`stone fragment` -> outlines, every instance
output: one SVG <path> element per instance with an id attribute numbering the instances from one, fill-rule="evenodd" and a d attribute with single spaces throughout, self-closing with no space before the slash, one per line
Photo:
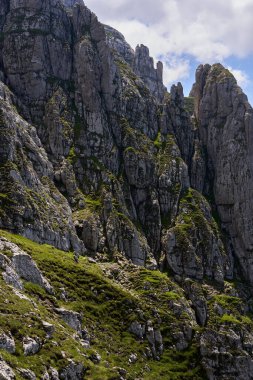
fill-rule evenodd
<path id="1" fill-rule="evenodd" d="M 28 254 L 20 250 L 21 251 L 14 254 L 12 259 L 13 265 L 16 271 L 20 276 L 22 278 L 35 284 L 37 284 L 45 288 L 48 292 L 52 294 L 53 293 L 53 289 L 51 285 L 49 284 L 48 280 L 44 278 L 42 274 L 38 268 L 36 264 Z"/>
<path id="2" fill-rule="evenodd" d="M 93 353 L 92 355 L 91 353 L 90 359 L 93 363 L 98 364 L 100 363 L 101 359 L 101 355 L 97 353 Z"/>
<path id="3" fill-rule="evenodd" d="M 46 321 L 42 321 L 42 324 L 45 331 L 47 335 L 46 336 L 47 339 L 51 339 L 55 331 L 55 329 L 54 325 L 47 322 Z"/>
<path id="4" fill-rule="evenodd" d="M 76 312 L 62 308 L 57 308 L 56 311 L 61 317 L 64 321 L 66 323 L 72 328 L 81 334 L 82 328 L 81 329 L 82 318 L 80 314 Z"/>
<path id="5" fill-rule="evenodd" d="M 39 338 L 34 339 L 29 337 L 25 337 L 24 339 L 23 337 L 23 345 L 24 355 L 27 356 L 33 355 L 37 354 L 40 350 L 41 348 L 41 344 Z"/>
<path id="6" fill-rule="evenodd" d="M 142 340 L 144 338 L 145 330 L 145 326 L 141 325 L 139 322 L 135 321 L 133 322 L 132 322 L 129 328 L 129 332 L 130 332 L 136 336 L 137 338 Z"/>
<path id="7" fill-rule="evenodd" d="M 6 350 L 8 352 L 12 354 L 16 353 L 15 352 L 15 342 L 11 334 L 6 334 L 3 332 L 1 333 L 0 334 L 0 349 Z"/>
<path id="8" fill-rule="evenodd" d="M 133 364 L 137 362 L 138 358 L 137 354 L 132 353 L 129 358 L 129 360 L 128 360 L 130 364 Z"/>
<path id="9" fill-rule="evenodd" d="M 75 363 L 74 361 L 70 360 L 69 359 L 70 364 L 65 368 L 64 369 L 59 371 L 59 378 L 62 380 L 82 380 L 85 372 L 85 367 L 80 363 Z"/>
<path id="10" fill-rule="evenodd" d="M 29 380 L 36 380 L 36 376 L 34 372 L 28 369 L 19 368 L 18 371 L 21 374 L 22 378 Z"/>

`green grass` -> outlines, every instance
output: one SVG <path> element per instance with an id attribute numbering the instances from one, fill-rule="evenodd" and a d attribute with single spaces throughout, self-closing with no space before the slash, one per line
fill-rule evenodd
<path id="1" fill-rule="evenodd" d="M 85 202 L 89 208 L 95 211 L 96 210 L 101 208 L 102 206 L 102 200 L 99 198 L 93 198 L 89 196 L 86 196 L 85 198 Z"/>
<path id="2" fill-rule="evenodd" d="M 73 145 L 70 149 L 69 153 L 67 157 L 67 159 L 72 165 L 76 162 L 77 158 L 75 153 L 75 149 Z"/>
<path id="3" fill-rule="evenodd" d="M 74 262 L 73 253 L 66 253 L 47 245 L 38 244 L 18 235 L 14 235 L 0 230 L 0 234 L 15 243 L 31 255 L 54 289 L 55 295 L 50 295 L 40 286 L 25 282 L 25 293 L 32 301 L 22 300 L 14 294 L 10 287 L 6 285 L 0 275 L 0 326 L 3 331 L 10 331 L 15 338 L 17 351 L 13 356 L 1 350 L 1 355 L 15 369 L 19 367 L 32 369 L 40 379 L 45 365 L 60 369 L 66 366 L 68 358 L 84 364 L 87 369 L 84 379 L 113 379 L 118 377 L 115 367 L 123 367 L 128 371 L 127 380 L 144 379 L 206 379 L 202 368 L 198 342 L 194 338 L 187 349 L 180 352 L 173 348 L 174 343 L 173 332 L 182 330 L 191 323 L 194 331 L 199 331 L 197 325 L 192 324 L 192 317 L 187 311 L 187 301 L 183 290 L 165 273 L 158 271 L 151 271 L 141 267 L 136 267 L 129 263 L 119 267 L 117 263 L 109 262 L 98 264 L 89 263 L 87 257 L 80 257 L 79 263 Z M 221 293 L 210 284 L 205 284 L 213 293 L 208 302 L 209 314 L 207 327 L 218 331 L 221 325 L 226 329 L 244 329 L 251 331 L 253 323 L 251 314 L 242 314 L 242 299 Z M 139 341 L 128 331 L 133 320 L 144 324 L 149 320 L 153 326 L 160 329 L 163 337 L 164 352 L 159 361 L 145 358 L 144 353 L 147 341 Z M 91 348 L 84 350 L 73 338 L 73 330 L 66 325 L 54 311 L 54 307 L 62 307 L 81 313 L 83 317 L 83 326 L 87 327 L 91 336 Z M 22 338 L 27 335 L 45 340 L 45 332 L 42 325 L 42 320 L 55 324 L 55 332 L 52 339 L 44 343 L 39 355 L 24 357 L 22 347 Z M 127 276 L 128 282 L 116 282 L 109 273 L 116 265 L 118 275 Z M 89 360 L 90 354 L 96 351 L 102 356 L 101 364 L 96 365 Z M 131 353 L 136 353 L 139 360 L 134 364 L 129 364 L 128 359 Z M 63 301 L 60 297 L 62 286 L 67 291 L 68 302 Z M 192 191 L 185 194 L 185 201 L 193 202 L 195 197 Z M 214 307 L 218 304 L 225 310 L 223 315 L 217 314 Z M 181 313 L 174 312 L 174 304 L 177 310 L 181 307 Z M 154 312 L 159 314 L 159 324 Z M 59 345 L 54 345 L 52 341 L 57 341 Z M 61 356 L 64 350 L 66 357 Z M 203 286 L 199 283 L 199 289 Z"/>
<path id="4" fill-rule="evenodd" d="M 158 133 L 155 140 L 154 139 L 154 144 L 157 149 L 160 149 L 163 145 L 161 138 L 161 132 L 158 132 Z"/>
<path id="5" fill-rule="evenodd" d="M 184 302 L 182 290 L 169 279 L 167 275 L 157 271 L 151 271 L 141 268 L 130 266 L 124 269 L 129 277 L 129 286 L 122 286 L 105 276 L 103 269 L 115 264 L 111 263 L 98 265 L 89 263 L 86 257 L 80 257 L 78 265 L 73 259 L 73 253 L 65 253 L 48 245 L 40 245 L 18 235 L 14 235 L 0 230 L 0 234 L 15 243 L 32 256 L 40 269 L 54 288 L 56 295 L 48 295 L 45 290 L 36 285 L 29 283 L 25 283 L 25 292 L 35 303 L 19 299 L 3 281 L 0 276 L 0 324 L 4 331 L 11 331 L 17 343 L 17 352 L 14 356 L 3 352 L 3 356 L 11 365 L 14 369 L 19 367 L 32 369 L 40 379 L 45 365 L 51 365 L 59 369 L 66 365 L 66 359 L 71 358 L 76 361 L 82 361 L 87 369 L 85 379 L 114 379 L 116 375 L 114 367 L 122 367 L 127 369 L 129 380 L 138 378 L 149 379 L 155 378 L 174 379 L 202 379 L 201 370 L 197 351 L 191 347 L 183 353 L 179 353 L 172 349 L 171 333 L 175 327 L 183 326 L 189 316 L 176 317 L 169 306 L 169 302 Z M 144 348 L 149 344 L 136 340 L 134 336 L 127 331 L 133 321 L 137 320 L 144 322 L 151 319 L 156 326 L 156 320 L 153 314 L 154 309 L 158 310 L 162 321 L 161 330 L 164 337 L 165 352 L 160 361 L 147 359 L 143 356 Z M 53 311 L 55 307 L 64 307 L 82 313 L 83 317 L 83 325 L 87 327 L 92 337 L 90 350 L 84 350 L 73 339 L 73 331 Z M 22 349 L 22 338 L 28 334 L 33 337 L 38 336 L 41 340 L 45 340 L 45 333 L 42 327 L 42 319 L 54 324 L 56 328 L 53 339 L 58 342 L 58 346 L 54 345 L 52 341 L 45 343 L 39 355 L 24 357 Z M 89 359 L 90 352 L 98 351 L 102 358 L 101 363 L 95 366 Z M 129 366 L 128 358 L 134 351 L 138 356 L 138 362 Z M 68 302 L 61 301 L 60 296 L 62 286 L 66 290 L 68 297 Z M 145 370 L 146 363 L 150 367 L 150 372 Z M 66 357 L 62 358 L 62 351 L 66 352 Z M 149 286 L 149 290 L 144 290 L 145 286 Z M 5 298 L 9 300 L 8 304 L 5 303 Z M 138 310 L 142 310 L 141 317 Z M 195 363 L 194 368 L 190 364 Z"/>
<path id="6" fill-rule="evenodd" d="M 232 315 L 224 314 L 221 318 L 221 322 L 226 323 L 236 324 L 240 324 L 242 322 L 236 318 Z"/>
<path id="7" fill-rule="evenodd" d="M 194 97 L 185 97 L 184 100 L 184 107 L 187 112 L 189 112 L 190 115 L 193 115 L 194 113 Z"/>

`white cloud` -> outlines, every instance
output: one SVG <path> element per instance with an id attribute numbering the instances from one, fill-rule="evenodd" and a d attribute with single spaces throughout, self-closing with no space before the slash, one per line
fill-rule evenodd
<path id="1" fill-rule="evenodd" d="M 190 66 L 188 61 L 184 57 L 189 56 L 201 63 L 225 62 L 229 56 L 244 57 L 253 52 L 253 45 L 252 41 L 253 29 L 252 15 L 253 11 L 253 0 L 231 0 L 222 2 L 218 0 L 155 0 L 106 0 L 85 0 L 86 5 L 96 13 L 101 21 L 114 27 L 123 33 L 129 43 L 134 47 L 139 43 L 143 43 L 149 47 L 151 55 L 157 59 L 160 56 L 173 57 L 174 61 L 165 66 L 165 80 L 174 81 L 182 79 L 188 75 Z M 239 83 L 246 83 L 246 76 L 238 70 L 234 70 Z M 174 64 L 178 61 L 178 67 Z"/>
<path id="2" fill-rule="evenodd" d="M 190 65 L 190 64 L 189 60 L 182 59 L 175 56 L 171 56 L 164 60 L 165 65 L 164 66 L 164 82 L 168 85 L 181 80 L 189 77 Z"/>
<path id="3" fill-rule="evenodd" d="M 233 69 L 232 67 L 228 66 L 229 71 L 233 74 L 237 81 L 238 85 L 244 89 L 248 87 L 247 86 L 249 83 L 250 82 L 247 74 L 241 70 L 237 69 Z"/>

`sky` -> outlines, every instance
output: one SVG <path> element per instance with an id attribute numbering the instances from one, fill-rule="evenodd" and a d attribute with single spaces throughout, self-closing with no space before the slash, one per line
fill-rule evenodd
<path id="1" fill-rule="evenodd" d="M 117 29 L 124 35 L 128 43 L 134 48 L 141 43 L 149 47 L 150 54 L 156 61 L 161 60 L 164 64 L 164 83 L 169 89 L 172 84 L 179 81 L 183 84 L 185 95 L 187 96 L 195 79 L 195 70 L 200 63 L 207 63 L 211 64 L 220 62 L 232 72 L 236 78 L 238 83 L 247 95 L 251 104 L 253 105 L 253 0 L 145 0 L 84 0 L 85 4 L 97 15 L 100 21 Z"/>

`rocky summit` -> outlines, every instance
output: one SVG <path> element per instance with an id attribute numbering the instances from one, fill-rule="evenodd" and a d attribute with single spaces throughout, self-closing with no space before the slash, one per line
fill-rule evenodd
<path id="1" fill-rule="evenodd" d="M 185 97 L 180 83 L 167 90 L 163 83 L 163 63 L 159 62 L 155 65 L 147 47 L 139 44 L 134 51 L 120 32 L 107 25 L 103 25 L 81 0 L 0 0 L 0 315 L 0 380 L 38 379 L 49 380 L 139 380 L 170 379 L 249 380 L 253 378 L 253 110 L 232 74 L 220 64 L 198 66 L 196 80 L 189 97 Z"/>

